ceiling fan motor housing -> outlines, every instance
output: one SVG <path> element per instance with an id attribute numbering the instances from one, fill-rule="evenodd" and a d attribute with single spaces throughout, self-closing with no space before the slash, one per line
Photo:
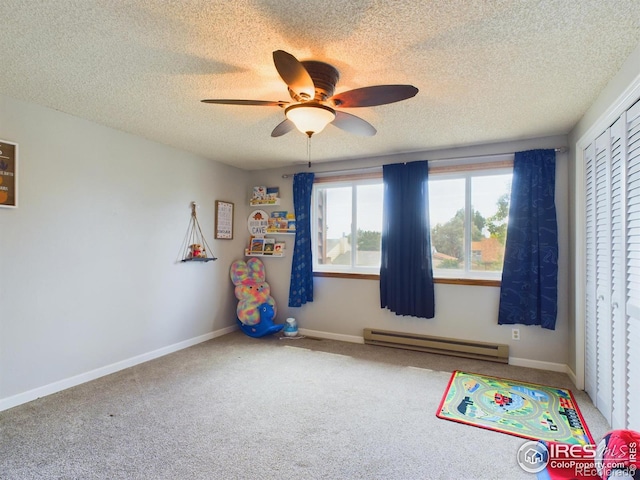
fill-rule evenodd
<path id="1" fill-rule="evenodd" d="M 315 95 L 314 100 L 318 102 L 324 102 L 334 94 L 335 87 L 340 77 L 338 70 L 331 65 L 323 62 L 310 60 L 300 62 L 306 69 L 313 81 L 315 89 Z M 289 88 L 290 94 L 294 95 Z"/>

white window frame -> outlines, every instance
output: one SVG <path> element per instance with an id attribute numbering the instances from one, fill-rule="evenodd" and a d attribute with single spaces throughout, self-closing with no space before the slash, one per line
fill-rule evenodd
<path id="1" fill-rule="evenodd" d="M 352 249 L 351 266 L 318 264 L 317 257 L 318 220 L 317 215 L 317 189 L 324 187 L 346 187 L 350 186 L 378 184 L 382 184 L 382 168 L 374 172 L 339 175 L 316 176 L 312 192 L 311 217 L 313 272 L 318 274 L 355 275 L 379 275 L 379 267 L 365 267 L 355 265 L 356 248 Z M 471 222 L 471 197 L 470 193 L 471 183 L 470 179 L 474 177 L 513 173 L 513 154 L 491 156 L 485 159 L 469 158 L 462 160 L 456 159 L 433 162 L 429 168 L 429 180 L 436 178 L 466 178 L 465 209 L 465 231 L 470 232 Z M 471 242 L 467 241 L 465 247 L 465 271 L 444 269 L 434 270 L 434 280 L 453 281 L 460 283 L 467 281 L 501 281 L 502 271 L 496 272 L 473 272 L 466 266 L 471 257 Z M 356 189 L 352 189 L 352 216 L 351 235 L 353 239 L 357 238 L 357 206 Z M 380 213 L 382 217 L 382 203 Z"/>
<path id="2" fill-rule="evenodd" d="M 311 213 L 312 229 L 312 245 L 313 271 L 323 273 L 366 274 L 379 274 L 380 266 L 360 266 L 356 265 L 356 260 L 357 248 L 352 248 L 351 253 L 351 265 L 330 265 L 318 263 L 317 252 L 317 244 L 315 240 L 319 237 L 319 229 L 317 216 L 318 189 L 323 188 L 339 188 L 352 187 L 351 224 L 351 237 L 355 242 L 357 238 L 358 223 L 357 220 L 357 190 L 357 186 L 381 184 L 383 183 L 381 170 L 379 174 L 365 178 L 359 178 L 357 175 L 352 178 L 346 177 L 332 181 L 321 181 L 313 184 Z M 382 216 L 382 208 L 380 210 L 380 216 Z M 382 207 L 382 197 L 380 201 Z"/>
<path id="3" fill-rule="evenodd" d="M 429 174 L 429 181 L 436 180 L 459 179 L 464 179 L 465 183 L 465 197 L 464 206 L 465 210 L 464 223 L 464 246 L 465 256 L 464 267 L 462 270 L 444 269 L 433 269 L 434 279 L 457 279 L 480 280 L 501 280 L 502 274 L 502 270 L 493 272 L 474 271 L 470 269 L 472 254 L 472 243 L 471 238 L 472 224 L 471 205 L 472 201 L 471 183 L 473 178 L 484 176 L 490 176 L 508 174 L 512 174 L 513 170 L 512 166 L 502 166 L 498 167 L 489 165 L 485 167 L 480 164 L 480 168 L 477 167 L 470 169 L 464 167 L 454 168 L 441 168 L 442 172 L 438 172 L 439 168 L 435 168 Z M 432 221 L 430 223 L 430 230 L 433 226 Z M 429 206 L 431 210 L 431 203 Z"/>

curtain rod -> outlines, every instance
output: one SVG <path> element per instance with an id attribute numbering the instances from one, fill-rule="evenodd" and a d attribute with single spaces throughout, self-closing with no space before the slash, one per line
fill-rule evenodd
<path id="1" fill-rule="evenodd" d="M 515 152 L 507 152 L 505 153 L 498 153 L 477 155 L 461 156 L 442 158 L 436 158 L 428 161 L 460 160 L 475 158 L 483 158 L 515 154 Z M 378 166 L 338 170 L 323 172 L 317 172 L 320 174 L 333 174 L 351 172 L 365 172 L 369 170 L 376 170 L 382 168 L 382 164 Z M 569 151 L 569 147 L 558 147 L 554 149 L 556 153 L 565 153 Z M 294 174 L 283 174 L 282 177 L 284 179 L 293 177 Z"/>

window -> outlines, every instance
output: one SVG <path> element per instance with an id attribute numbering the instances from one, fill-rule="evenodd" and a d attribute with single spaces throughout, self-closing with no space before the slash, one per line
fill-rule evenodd
<path id="1" fill-rule="evenodd" d="M 499 280 L 501 276 L 507 225 L 513 162 L 501 162 L 497 164 L 477 164 L 451 167 L 438 164 L 430 168 L 429 186 L 430 219 L 434 278 L 479 279 Z M 383 199 L 382 172 L 368 175 L 336 177 L 316 177 L 312 201 L 312 223 L 314 272 L 326 272 L 368 274 L 378 274 L 380 265 Z"/>
<path id="2" fill-rule="evenodd" d="M 501 275 L 506 237 L 512 169 L 493 169 L 489 170 L 460 171 L 440 174 L 436 172 L 429 175 L 429 205 L 434 277 L 477 278 L 499 279 Z"/>
<path id="3" fill-rule="evenodd" d="M 383 186 L 381 174 L 377 174 L 374 178 L 357 178 L 346 180 L 322 182 L 314 184 L 312 203 L 312 223 L 314 271 L 329 272 L 364 273 L 379 274 L 382 224 L 382 208 Z"/>

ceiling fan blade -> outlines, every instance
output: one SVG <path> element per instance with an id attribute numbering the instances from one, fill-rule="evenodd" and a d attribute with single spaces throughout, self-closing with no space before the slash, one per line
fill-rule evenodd
<path id="1" fill-rule="evenodd" d="M 310 75 L 303 65 L 292 55 L 282 50 L 273 51 L 273 58 L 275 66 L 279 74 L 289 88 L 293 92 L 304 100 L 309 100 L 315 98 L 315 88 L 314 83 Z"/>
<path id="2" fill-rule="evenodd" d="M 361 118 L 354 115 L 339 111 L 336 111 L 335 119 L 331 123 L 331 124 L 350 133 L 362 136 L 374 136 L 376 133 L 376 129 L 369 123 Z"/>
<path id="3" fill-rule="evenodd" d="M 289 104 L 288 102 L 280 101 L 272 101 L 252 100 L 230 99 L 205 99 L 200 101 L 204 103 L 217 104 L 237 105 L 260 106 L 276 106 L 283 107 Z"/>
<path id="4" fill-rule="evenodd" d="M 295 127 L 294 123 L 287 118 L 284 118 L 286 119 L 275 127 L 271 134 L 272 137 L 278 137 L 283 135 L 295 128 Z"/>
<path id="5" fill-rule="evenodd" d="M 380 85 L 376 86 L 372 86 L 355 89 L 337 94 L 331 97 L 329 101 L 337 107 L 345 108 L 360 107 L 368 107 L 392 103 L 404 100 L 413 97 L 418 93 L 418 89 L 411 85 Z"/>

